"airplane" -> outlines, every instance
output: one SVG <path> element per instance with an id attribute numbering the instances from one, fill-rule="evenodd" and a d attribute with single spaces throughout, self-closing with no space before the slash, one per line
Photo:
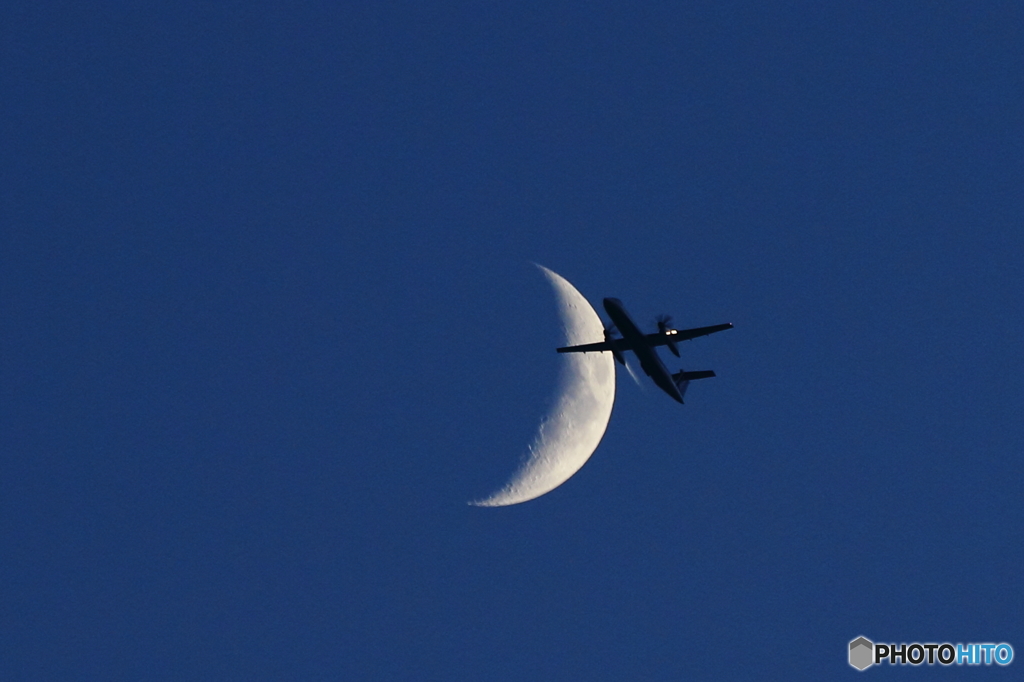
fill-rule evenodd
<path id="1" fill-rule="evenodd" d="M 722 324 L 685 330 L 679 330 L 669 327 L 670 318 L 666 316 L 657 317 L 658 333 L 644 334 L 635 324 L 618 298 L 605 298 L 602 303 L 613 323 L 605 329 L 603 342 L 557 348 L 558 353 L 610 351 L 619 364 L 625 365 L 624 352 L 632 349 L 645 373 L 653 379 L 654 383 L 679 403 L 683 403 L 683 398 L 690 381 L 717 376 L 712 370 L 670 373 L 655 350 L 656 346 L 667 345 L 674 356 L 679 357 L 677 343 L 733 328 L 731 323 Z M 613 333 L 617 329 L 622 338 L 614 338 Z"/>

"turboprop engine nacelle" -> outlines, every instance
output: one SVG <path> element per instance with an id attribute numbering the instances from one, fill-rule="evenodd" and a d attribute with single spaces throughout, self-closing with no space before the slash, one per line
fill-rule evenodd
<path id="1" fill-rule="evenodd" d="M 612 347 L 611 351 L 615 360 L 620 364 L 625 366 L 625 361 L 621 351 Z M 610 343 L 615 340 L 612 333 L 609 329 L 604 329 L 604 337 L 605 341 Z"/>
<path id="2" fill-rule="evenodd" d="M 677 330 L 669 328 L 668 323 L 671 319 L 669 316 L 661 316 L 657 321 L 659 332 L 667 338 L 666 344 L 674 356 L 680 357 L 676 340 L 672 337 L 677 334 Z"/>

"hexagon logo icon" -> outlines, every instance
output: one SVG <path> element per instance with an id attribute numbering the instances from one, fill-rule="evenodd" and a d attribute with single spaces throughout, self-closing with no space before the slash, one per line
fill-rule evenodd
<path id="1" fill-rule="evenodd" d="M 861 636 L 849 643 L 849 664 L 857 669 L 862 671 L 873 664 L 873 643 L 865 637 Z"/>

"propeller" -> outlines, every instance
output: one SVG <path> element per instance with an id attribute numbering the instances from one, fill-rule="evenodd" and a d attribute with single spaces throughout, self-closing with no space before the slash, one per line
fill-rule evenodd
<path id="1" fill-rule="evenodd" d="M 667 336 L 667 332 L 671 329 L 671 316 L 662 314 L 658 316 L 656 320 L 658 327 L 660 333 Z M 677 357 L 679 357 L 679 352 L 675 341 L 670 336 L 667 344 L 670 351 Z"/>

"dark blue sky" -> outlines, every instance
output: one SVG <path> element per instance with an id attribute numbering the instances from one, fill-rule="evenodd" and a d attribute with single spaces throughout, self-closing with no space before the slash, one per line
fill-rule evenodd
<path id="1" fill-rule="evenodd" d="M 0 13 L 0 675 L 4 680 L 707 680 L 1010 677 L 1016 669 L 887 669 L 858 673 L 846 664 L 846 643 L 861 634 L 876 641 L 1009 642 L 1024 654 L 1024 464 L 1024 10 L 1018 2 L 692 3 L 266 3 L 11 2 Z M 590 463 L 558 490 L 527 504 L 500 509 L 467 507 L 510 477 L 555 393 L 561 337 L 552 293 L 531 261 L 560 272 L 593 302 L 615 295 L 644 326 L 666 312 L 682 327 L 733 321 L 736 330 L 686 344 L 670 369 L 716 369 L 718 378 L 692 385 L 685 407 L 622 374 L 610 428 Z"/>

